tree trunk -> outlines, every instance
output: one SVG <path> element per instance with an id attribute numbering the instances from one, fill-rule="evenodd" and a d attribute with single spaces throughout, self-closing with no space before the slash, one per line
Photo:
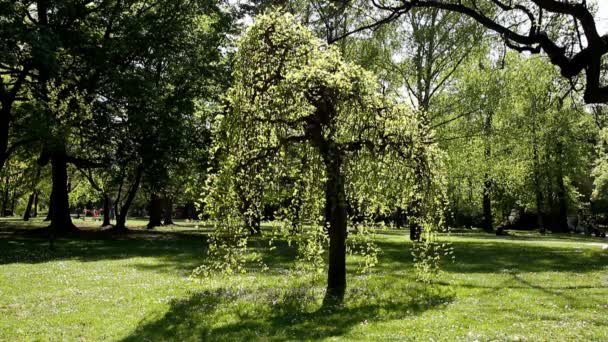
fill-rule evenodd
<path id="1" fill-rule="evenodd" d="M 326 193 L 326 212 L 329 216 L 328 222 L 330 244 L 329 249 L 329 262 L 327 288 L 326 294 L 323 302 L 324 306 L 339 304 L 343 302 L 346 286 L 346 261 L 347 213 L 347 204 L 345 190 L 345 180 L 341 170 L 341 157 L 338 148 L 334 142 L 327 142 L 323 156 L 327 177 L 325 189 Z"/>
<path id="2" fill-rule="evenodd" d="M 248 198 L 244 195 L 241 199 L 241 203 L 242 207 L 241 210 L 245 226 L 249 231 L 251 235 L 261 234 L 261 217 L 259 211 L 254 203 L 253 204 L 254 199 Z"/>
<path id="3" fill-rule="evenodd" d="M 543 196 L 541 184 L 541 179 L 539 167 L 539 159 L 537 147 L 535 141 L 533 141 L 533 160 L 534 176 L 533 174 L 534 182 L 534 187 L 536 203 L 537 215 L 537 222 L 540 232 L 544 234 L 546 232 L 546 228 L 544 224 L 543 213 L 544 198 Z"/>
<path id="4" fill-rule="evenodd" d="M 12 197 L 11 204 L 11 214 L 12 216 L 15 215 L 16 197 L 16 190 L 14 187 L 12 194 L 11 199 Z"/>
<path id="5" fill-rule="evenodd" d="M 32 194 L 29 196 L 27 205 L 24 214 L 23 220 L 25 221 L 29 221 L 29 220 L 32 216 L 32 207 L 37 200 L 37 194 L 38 190 L 36 188 L 38 184 L 40 177 L 41 171 L 41 167 L 39 166 L 38 165 L 36 175 L 32 183 Z M 34 215 L 35 217 L 35 212 Z"/>
<path id="6" fill-rule="evenodd" d="M 38 211 L 38 206 L 39 192 L 37 189 L 34 194 L 34 205 L 33 210 L 32 217 L 37 217 Z"/>
<path id="7" fill-rule="evenodd" d="M 34 202 L 35 194 L 35 192 L 29 196 L 27 205 L 24 213 L 23 220 L 28 222 L 31 216 L 32 207 Z"/>
<path id="8" fill-rule="evenodd" d="M 116 221 L 116 225 L 114 229 L 118 231 L 126 231 L 126 222 L 127 214 L 131 204 L 134 199 L 139 187 L 143 171 L 143 166 L 139 165 L 137 169 L 135 179 L 127 194 L 127 197 L 117 216 Z"/>
<path id="9" fill-rule="evenodd" d="M 51 213 L 51 222 L 50 227 L 55 233 L 60 234 L 76 231 L 77 229 L 73 224 L 71 219 L 69 206 L 68 193 L 67 159 L 65 153 L 61 151 L 55 152 L 51 155 L 52 177 L 52 187 L 51 206 L 49 210 Z"/>
<path id="10" fill-rule="evenodd" d="M 53 191 L 51 188 L 51 195 L 49 198 L 49 208 L 44 219 L 44 221 L 50 221 L 52 216 L 53 216 L 53 200 L 54 194 L 53 196 Z"/>
<path id="11" fill-rule="evenodd" d="M 5 181 L 4 193 L 3 197 L 2 206 L 2 211 L 1 216 L 5 218 L 6 214 L 9 198 L 9 192 L 10 178 L 8 170 L 7 171 Z"/>
<path id="12" fill-rule="evenodd" d="M 483 207 L 483 217 L 482 228 L 487 232 L 493 232 L 493 218 L 492 213 L 490 192 L 492 183 L 487 174 L 484 182 L 483 197 L 482 201 Z"/>
<path id="13" fill-rule="evenodd" d="M 149 229 L 162 225 L 162 199 L 156 194 L 152 192 L 149 205 L 149 222 L 146 227 Z"/>
<path id="14" fill-rule="evenodd" d="M 105 193 L 103 195 L 103 220 L 102 227 L 110 226 L 111 225 L 110 216 L 111 200 L 109 194 Z"/>
<path id="15" fill-rule="evenodd" d="M 568 232 L 569 230 L 567 218 L 568 213 L 567 194 L 564 182 L 563 167 L 563 150 L 562 143 L 558 141 L 557 146 L 557 158 L 558 164 L 556 168 L 557 190 L 558 210 L 555 224 L 555 228 L 557 232 Z"/>
<path id="16" fill-rule="evenodd" d="M 173 211 L 173 201 L 171 197 L 167 196 L 165 196 L 164 201 L 163 201 L 165 206 L 164 213 L 163 224 L 166 225 L 173 225 L 174 223 L 172 219 Z"/>
<path id="17" fill-rule="evenodd" d="M 484 185 L 482 202 L 483 216 L 482 228 L 487 232 L 493 232 L 493 222 L 491 202 L 491 194 L 492 180 L 487 172 L 484 177 Z M 492 112 L 488 112 L 486 115 L 483 128 L 485 137 L 484 144 L 484 159 L 487 167 L 489 165 L 492 151 L 491 148 L 492 122 L 493 117 Z"/>
<path id="18" fill-rule="evenodd" d="M 0 172 L 4 169 L 5 164 L 9 157 L 9 134 L 12 114 L 11 113 L 14 102 L 14 98 L 12 99 L 2 99 L 2 104 L 0 112 Z"/>

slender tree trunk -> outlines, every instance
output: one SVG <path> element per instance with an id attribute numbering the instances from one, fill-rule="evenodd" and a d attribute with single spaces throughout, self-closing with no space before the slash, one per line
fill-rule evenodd
<path id="1" fill-rule="evenodd" d="M 256 207 L 256 203 L 253 203 L 254 199 L 246 198 L 246 196 L 241 196 L 241 210 L 243 219 L 245 226 L 249 231 L 251 235 L 260 234 L 261 232 L 261 219 L 260 214 Z"/>
<path id="2" fill-rule="evenodd" d="M 569 228 L 567 222 L 568 211 L 567 204 L 566 191 L 562 175 L 557 179 L 558 183 L 558 189 L 557 193 L 558 205 L 558 210 L 556 220 L 556 228 L 557 232 L 568 232 Z"/>
<path id="3" fill-rule="evenodd" d="M 546 228 L 544 222 L 543 214 L 544 198 L 541 185 L 541 177 L 539 168 L 540 166 L 538 153 L 538 149 L 534 140 L 533 145 L 533 160 L 534 176 L 533 174 L 534 182 L 534 187 L 536 203 L 537 215 L 537 224 L 541 233 L 545 234 Z"/>
<path id="4" fill-rule="evenodd" d="M 330 241 L 329 252 L 329 262 L 327 288 L 326 294 L 324 300 L 324 305 L 332 305 L 342 303 L 344 298 L 346 286 L 346 261 L 347 213 L 347 204 L 345 190 L 345 180 L 341 170 L 341 157 L 338 148 L 334 142 L 327 142 L 323 156 L 326 172 L 328 178 L 326 182 L 326 211 L 329 215 L 329 237 Z"/>
<path id="5" fill-rule="evenodd" d="M 111 225 L 110 216 L 111 200 L 109 194 L 105 193 L 103 195 L 103 220 L 102 227 L 110 226 Z"/>
<path id="6" fill-rule="evenodd" d="M 36 188 L 38 184 L 40 177 L 41 171 L 41 167 L 39 166 L 38 165 L 36 175 L 32 183 L 32 194 L 29 196 L 27 205 L 24 213 L 23 220 L 25 221 L 29 221 L 29 220 L 32 216 L 32 207 L 37 200 L 37 194 L 38 190 Z"/>
<path id="7" fill-rule="evenodd" d="M 56 151 L 51 155 L 52 177 L 52 197 L 51 206 L 52 210 L 50 227 L 56 234 L 61 234 L 78 230 L 73 224 L 71 219 L 68 196 L 67 158 L 63 151 Z"/>
<path id="8" fill-rule="evenodd" d="M 39 192 L 37 189 L 34 194 L 34 205 L 33 210 L 32 217 L 37 217 L 38 211 L 38 206 Z"/>
<path id="9" fill-rule="evenodd" d="M 137 169 L 135 179 L 127 194 L 127 197 L 117 216 L 115 230 L 120 231 L 126 231 L 126 220 L 128 211 L 132 203 L 139 188 L 143 171 L 143 166 L 139 165 Z"/>
<path id="10" fill-rule="evenodd" d="M 152 192 L 149 204 L 149 222 L 147 225 L 147 229 L 152 229 L 155 227 L 162 225 L 162 199 L 156 194 Z"/>
<path id="11" fill-rule="evenodd" d="M 493 217 L 492 213 L 490 192 L 492 183 L 487 174 L 484 182 L 483 197 L 482 201 L 483 207 L 483 229 L 488 232 L 493 232 Z"/>
<path id="12" fill-rule="evenodd" d="M 13 102 L 11 100 L 10 104 L 7 99 L 6 101 L 2 101 L 2 108 L 0 111 L 0 171 L 2 171 L 9 156 L 8 149 L 9 139 L 9 135 L 11 116 L 11 111 Z"/>
<path id="13" fill-rule="evenodd" d="M 11 204 L 11 215 L 13 216 L 15 215 L 16 197 L 16 190 L 14 187 L 12 193 L 11 199 L 12 197 Z"/>
<path id="14" fill-rule="evenodd" d="M 52 189 L 51 192 L 49 200 L 47 215 L 44 221 L 50 221 L 52 217 L 53 214 L 54 200 L 53 201 L 54 194 Z"/>
<path id="15" fill-rule="evenodd" d="M 164 213 L 163 224 L 166 225 L 173 225 L 174 223 L 172 219 L 173 213 L 173 201 L 172 197 L 166 196 L 165 196 L 163 201 L 165 206 Z"/>
<path id="16" fill-rule="evenodd" d="M 420 241 L 422 233 L 422 227 L 418 219 L 423 216 L 423 203 L 419 198 L 415 198 L 412 202 L 408 204 L 408 225 L 410 229 L 410 241 Z M 415 171 L 416 191 L 422 191 L 425 177 L 423 167 L 420 163 L 416 168 Z"/>
<path id="17" fill-rule="evenodd" d="M 5 179 L 5 183 L 3 199 L 2 206 L 2 211 L 1 216 L 4 217 L 6 216 L 7 208 L 8 210 L 9 193 L 10 177 L 7 169 L 7 171 Z"/>
<path id="18" fill-rule="evenodd" d="M 561 142 L 557 142 L 557 152 L 558 164 L 556 168 L 557 176 L 557 190 L 558 210 L 556 220 L 556 230 L 559 232 L 568 232 L 569 230 L 567 218 L 568 212 L 567 196 L 567 192 L 565 187 L 563 171 L 562 150 L 562 146 Z"/>
<path id="19" fill-rule="evenodd" d="M 482 228 L 487 232 L 493 232 L 493 219 L 491 203 L 491 196 L 492 180 L 487 172 L 484 176 L 484 185 L 482 202 L 483 216 Z M 486 167 L 489 165 L 492 151 L 491 148 L 492 122 L 493 116 L 491 112 L 487 112 L 486 115 L 483 128 L 485 137 L 484 144 L 484 156 Z"/>
<path id="20" fill-rule="evenodd" d="M 31 214 L 33 203 L 34 203 L 35 193 L 32 193 L 28 198 L 28 202 L 24 213 L 23 220 L 25 221 L 29 221 Z"/>

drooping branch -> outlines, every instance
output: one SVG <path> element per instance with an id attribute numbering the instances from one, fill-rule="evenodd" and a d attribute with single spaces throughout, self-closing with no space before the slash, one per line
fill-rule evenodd
<path id="1" fill-rule="evenodd" d="M 502 24 L 496 19 L 482 12 L 475 4 L 467 5 L 460 1 L 436 0 L 401 0 L 395 5 L 387 5 L 376 0 L 371 2 L 377 9 L 389 13 L 385 17 L 376 21 L 354 29 L 335 39 L 339 40 L 368 29 L 374 29 L 381 25 L 394 21 L 414 8 L 432 8 L 459 13 L 468 16 L 486 28 L 499 34 L 505 41 L 506 45 L 510 48 L 520 52 L 538 53 L 542 50 L 549 58 L 550 62 L 559 68 L 563 77 L 570 79 L 585 71 L 586 83 L 584 98 L 586 103 L 608 103 L 608 86 L 603 86 L 600 81 L 602 56 L 608 53 L 608 35 L 600 36 L 594 19 L 585 2 L 581 3 L 574 3 L 551 0 L 529 0 L 540 9 L 539 14 L 535 16 L 534 11 L 520 4 L 515 5 L 499 0 L 490 0 L 498 9 L 504 12 L 515 11 L 523 12 L 530 22 L 529 31 L 525 34 L 515 31 L 513 27 Z M 581 26 L 588 45 L 572 55 L 567 54 L 569 50 L 555 42 L 541 28 L 543 11 L 570 16 Z"/>

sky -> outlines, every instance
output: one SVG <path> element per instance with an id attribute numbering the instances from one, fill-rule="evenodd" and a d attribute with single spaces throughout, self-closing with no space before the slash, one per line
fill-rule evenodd
<path id="1" fill-rule="evenodd" d="M 608 32 L 608 0 L 598 0 L 598 12 L 595 19 L 596 19 L 596 24 L 598 28 L 598 30 L 600 34 L 607 34 Z"/>

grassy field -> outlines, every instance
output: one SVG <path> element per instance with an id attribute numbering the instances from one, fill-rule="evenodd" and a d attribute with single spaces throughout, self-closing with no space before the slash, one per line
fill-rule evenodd
<path id="1" fill-rule="evenodd" d="M 305 277 L 287 272 L 296 252 L 286 246 L 271 251 L 260 249 L 271 271 L 193 281 L 188 279 L 192 269 L 204 262 L 205 231 L 184 222 L 153 232 L 138 230 L 126 236 L 114 237 L 90 230 L 78 236 L 59 239 L 56 252 L 50 252 L 45 239 L 27 234 L 26 228 L 41 226 L 41 222 L 35 221 L 26 226 L 16 220 L 0 220 L 0 341 L 41 340 L 73 340 L 88 341 L 111 340 L 139 341 L 146 340 L 338 340 L 553 341 L 608 340 L 608 251 L 601 244 L 608 241 L 571 235 L 541 236 L 529 233 L 500 238 L 480 233 L 453 234 L 449 237 L 455 249 L 456 263 L 444 265 L 444 271 L 433 285 L 423 285 L 414 281 L 410 244 L 404 231 L 384 231 L 377 236 L 382 250 L 379 266 L 368 276 L 349 272 L 346 306 L 320 310 L 324 289 L 322 281 L 313 284 Z M 266 245 L 262 237 L 252 241 L 253 246 Z M 78 221 L 79 225 L 92 228 L 96 223 Z M 130 221 L 131 226 L 143 226 L 145 221 Z M 356 261 L 351 259 L 348 266 L 353 270 Z"/>

